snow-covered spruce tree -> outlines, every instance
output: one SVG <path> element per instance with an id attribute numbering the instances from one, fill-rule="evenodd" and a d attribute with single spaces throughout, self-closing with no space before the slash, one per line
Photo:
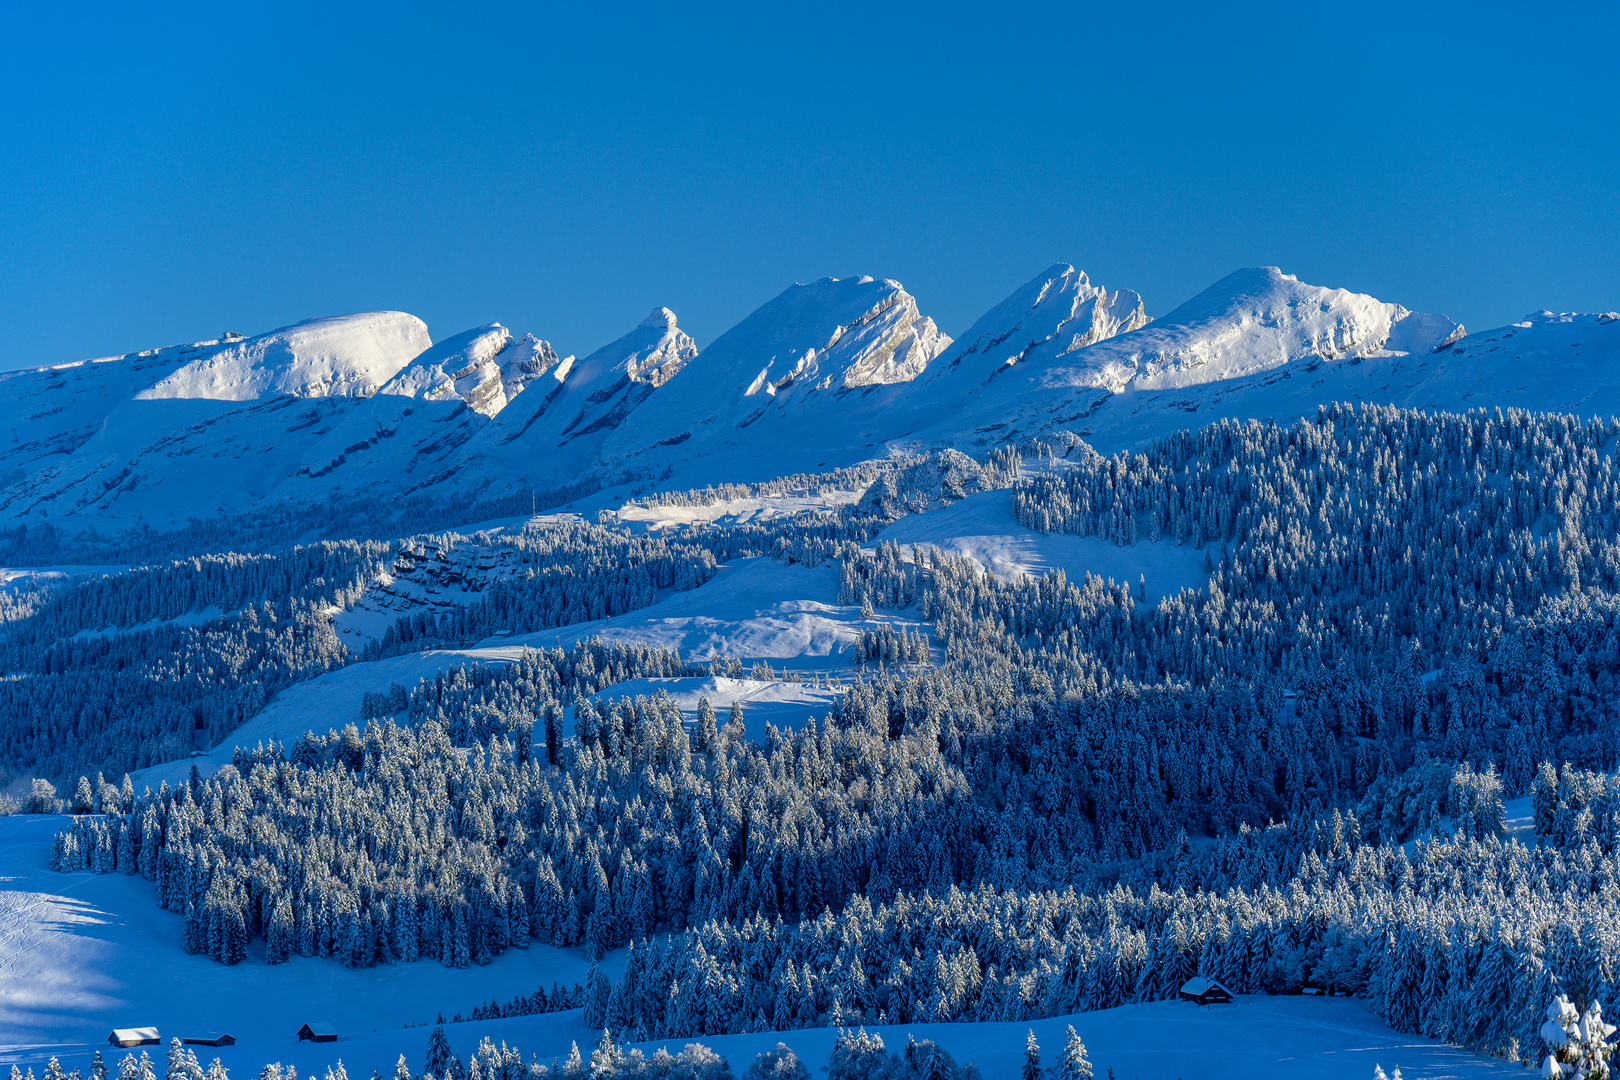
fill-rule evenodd
<path id="1" fill-rule="evenodd" d="M 1091 1080 L 1094 1073 L 1083 1042 L 1073 1026 L 1067 1027 L 1065 1044 L 1055 1071 L 1056 1080 Z"/>
<path id="2" fill-rule="evenodd" d="M 774 1048 L 758 1054 L 743 1075 L 743 1080 L 811 1080 L 810 1070 L 802 1063 L 792 1049 L 779 1041 Z"/>
<path id="3" fill-rule="evenodd" d="M 1566 997 L 1559 995 L 1547 1007 L 1541 1035 L 1549 1051 L 1542 1065 L 1542 1076 L 1551 1080 L 1562 1077 L 1578 1080 L 1605 1080 L 1610 1075 L 1612 1058 L 1615 1050 L 1614 1036 L 1617 1029 L 1603 1020 L 1601 1003 L 1592 1001 L 1583 1013 Z"/>

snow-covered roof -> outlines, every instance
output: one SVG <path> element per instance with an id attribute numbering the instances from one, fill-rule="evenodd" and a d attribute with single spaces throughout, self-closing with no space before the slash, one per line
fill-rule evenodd
<path id="1" fill-rule="evenodd" d="M 154 1027 L 139 1027 L 132 1028 L 113 1029 L 112 1036 L 120 1042 L 136 1040 L 156 1040 L 160 1038 L 158 1028 Z"/>
<path id="2" fill-rule="evenodd" d="M 311 1022 L 304 1025 L 315 1035 L 337 1035 L 335 1026 L 328 1022 Z"/>
<path id="3" fill-rule="evenodd" d="M 1181 987 L 1181 992 L 1196 996 L 1202 996 L 1213 988 L 1218 988 L 1229 995 L 1234 996 L 1232 991 L 1217 981 L 1206 976 L 1199 975 L 1190 979 Z"/>

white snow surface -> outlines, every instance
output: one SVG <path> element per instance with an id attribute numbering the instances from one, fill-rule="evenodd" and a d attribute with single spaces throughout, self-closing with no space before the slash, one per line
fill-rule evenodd
<path id="1" fill-rule="evenodd" d="M 431 961 L 354 970 L 329 960 L 297 957 L 282 965 L 266 966 L 258 941 L 245 962 L 229 968 L 181 951 L 182 917 L 156 908 L 149 882 L 122 874 L 59 874 L 47 868 L 51 837 L 68 819 L 51 816 L 0 817 L 0 1066 L 41 1067 L 54 1054 L 66 1068 L 87 1069 L 91 1053 L 99 1047 L 115 1070 L 123 1052 L 108 1049 L 104 1040 L 111 1027 L 156 1025 L 164 1039 L 195 1030 L 228 1031 L 239 1040 L 233 1047 L 196 1047 L 203 1062 L 217 1056 L 238 1077 L 252 1077 L 269 1061 L 295 1064 L 302 1075 L 317 1075 L 341 1059 L 349 1075 L 389 1074 L 401 1052 L 419 1073 L 431 1027 L 433 1019 L 558 982 L 571 986 L 589 970 L 582 951 L 537 945 L 504 953 L 488 966 L 455 970 Z M 958 1059 L 978 1064 L 987 1080 L 1014 1080 L 1022 1063 L 1025 1032 L 1033 1028 L 1048 1064 L 1055 1060 L 1067 1024 L 1077 1027 L 1100 1077 L 1112 1065 L 1119 1076 L 1147 1080 L 1193 1077 L 1217 1080 L 1284 1073 L 1363 1080 L 1375 1063 L 1417 1078 L 1522 1075 L 1521 1070 L 1416 1036 L 1395 1034 L 1356 999 L 1244 996 L 1228 1007 L 1159 1002 L 1021 1023 L 965 1023 L 872 1027 L 892 1050 L 903 1049 L 907 1036 L 935 1040 Z M 451 1048 L 464 1060 L 486 1036 L 545 1062 L 565 1056 L 575 1042 L 587 1056 L 601 1034 L 585 1029 L 579 1009 L 564 1012 L 448 1025 Z M 726 1056 L 739 1076 L 759 1052 L 785 1041 L 813 1071 L 824 1064 L 836 1033 L 826 1028 L 639 1044 L 645 1051 L 699 1040 Z M 340 1036 L 334 1044 L 298 1043 L 296 1029 L 310 1021 L 332 1022 Z M 602 963 L 611 978 L 621 977 L 625 953 L 617 952 Z M 162 1066 L 163 1046 L 146 1048 Z"/>
<path id="2" fill-rule="evenodd" d="M 380 393 L 436 401 L 459 401 L 488 418 L 503 410 L 520 391 L 561 363 L 551 345 L 530 335 L 514 342 L 511 332 L 497 322 L 447 338 L 421 353 L 380 388 Z"/>
<path id="3" fill-rule="evenodd" d="M 1203 570 L 1205 551 L 1166 539 L 1123 547 L 1101 538 L 1039 533 L 1018 523 L 1011 513 L 1010 492 L 999 490 L 972 494 L 946 508 L 901 518 L 873 539 L 872 544 L 895 541 L 908 556 L 914 546 L 969 556 L 983 568 L 1003 580 L 1061 570 L 1071 582 L 1080 582 L 1088 573 L 1137 588 L 1140 579 L 1145 578 L 1148 603 L 1188 588 L 1206 587 L 1209 577 Z"/>
<path id="4" fill-rule="evenodd" d="M 603 442 L 624 425 L 641 423 L 643 405 L 699 355 L 696 343 L 678 327 L 674 311 L 659 306 L 629 333 L 572 364 L 565 362 L 556 370 L 556 382 L 522 400 L 517 408 L 509 409 L 478 435 L 463 456 L 476 468 L 498 473 L 514 460 L 525 460 L 557 484 L 597 465 Z"/>
<path id="5" fill-rule="evenodd" d="M 725 726 L 732 702 L 741 705 L 746 739 L 760 739 L 768 722 L 780 730 L 799 730 L 811 717 L 819 720 L 830 712 L 841 691 L 827 686 L 818 687 L 798 679 L 761 680 L 709 676 L 694 678 L 652 678 L 629 680 L 603 690 L 594 700 L 610 704 L 628 698 L 667 695 L 681 711 L 686 723 L 695 723 L 701 699 L 707 698 L 716 711 L 718 725 Z M 571 730 L 573 711 L 571 704 L 565 710 L 565 729 Z"/>
<path id="6" fill-rule="evenodd" d="M 1272 267 L 1239 270 L 1154 322 L 1131 290 L 1106 291 L 1069 264 L 1056 264 L 987 313 L 954 346 L 895 281 L 856 276 L 791 286 L 700 352 L 662 307 L 623 338 L 572 364 L 533 337 L 515 341 L 495 323 L 431 346 L 419 320 L 396 312 L 316 320 L 245 340 L 219 340 L 0 376 L 0 430 L 14 433 L 0 448 L 0 520 L 89 525 L 110 535 L 137 525 L 171 528 L 191 519 L 365 497 L 386 506 L 406 496 L 498 498 L 577 484 L 658 491 L 817 472 L 895 453 L 951 447 L 971 453 L 1068 429 L 1107 453 L 1219 419 L 1292 420 L 1336 399 L 1435 409 L 1498 405 L 1593 414 L 1620 414 L 1620 320 L 1610 315 L 1536 314 L 1512 326 L 1465 336 L 1453 321 L 1359 294 L 1309 285 Z"/>
<path id="7" fill-rule="evenodd" d="M 720 499 L 695 505 L 667 505 L 630 501 L 612 511 L 612 520 L 624 526 L 645 528 L 650 531 L 674 530 L 698 525 L 764 523 L 805 514 L 826 514 L 858 501 L 862 493 L 845 489 L 822 489 L 815 492 L 805 491 L 780 495 L 767 495 Z"/>
<path id="8" fill-rule="evenodd" d="M 231 759 L 235 748 L 275 740 L 287 745 L 306 731 L 324 732 L 361 722 L 359 707 L 366 691 L 385 691 L 395 681 L 410 690 L 420 680 L 466 664 L 505 665 L 517 662 L 526 648 L 566 648 L 596 637 L 609 644 L 645 644 L 676 651 L 691 663 L 736 658 L 748 668 L 762 660 L 779 673 L 852 677 L 848 649 L 862 629 L 885 624 L 915 633 L 927 631 L 914 612 L 879 612 L 862 620 L 858 606 L 837 604 L 837 567 L 786 566 L 760 556 L 723 564 L 709 582 L 691 591 L 673 593 L 653 606 L 623 615 L 526 634 L 492 637 L 465 648 L 435 649 L 350 665 L 286 688 L 212 750 L 192 757 L 156 765 L 131 773 L 137 788 L 185 779 L 194 763 L 206 777 Z M 808 715 L 820 715 L 829 708 L 834 692 L 789 680 L 780 682 L 707 677 L 675 680 L 640 680 L 604 691 L 604 696 L 667 691 L 694 716 L 698 697 L 707 696 L 722 713 L 734 699 L 742 702 L 751 737 L 767 719 L 779 727 L 798 726 Z M 353 612 L 336 616 L 341 631 L 370 637 L 404 608 L 393 608 L 357 622 Z"/>
<path id="9" fill-rule="evenodd" d="M 49 1053 L 73 1053 L 60 1044 L 80 1044 L 87 1063 L 91 1044 L 106 1050 L 105 1034 L 113 1027 L 156 1025 L 167 1036 L 197 1029 L 228 1032 L 243 1040 L 230 1064 L 263 1052 L 282 1057 L 302 1022 L 327 1019 L 346 1037 L 376 1030 L 398 1039 L 414 1033 L 397 1031 L 405 1024 L 431 1022 L 442 1009 L 448 1016 L 496 998 L 504 1000 L 558 980 L 570 986 L 583 980 L 589 965 L 582 950 L 537 945 L 505 952 L 487 966 L 456 970 L 432 962 L 352 970 L 325 958 L 297 958 L 276 967 L 264 964 L 262 939 L 252 942 L 246 962 L 229 968 L 181 949 L 183 918 L 155 906 L 150 881 L 122 874 L 58 873 L 48 867 L 52 836 L 70 823 L 64 816 L 0 816 L 0 1059 L 34 1056 L 22 1047 L 50 1045 Z M 606 959 L 603 969 L 622 975 L 622 952 Z M 235 1075 L 251 1078 L 260 1063 Z"/>
<path id="10" fill-rule="evenodd" d="M 800 461 L 812 472 L 820 455 L 833 453 L 842 463 L 872 454 L 851 456 L 850 450 L 877 446 L 886 411 L 904 385 L 923 371 L 951 342 L 898 283 L 864 276 L 793 285 L 715 341 L 661 390 L 658 407 L 638 423 L 613 433 L 602 450 L 608 460 L 679 463 L 695 459 L 754 463 L 774 476 L 797 470 Z"/>
<path id="11" fill-rule="evenodd" d="M 1037 355 L 1059 357 L 1093 344 L 1139 328 L 1150 322 L 1139 294 L 1127 288 L 1110 294 L 1105 288 L 1092 285 L 1085 273 L 1061 262 L 1030 281 L 984 315 L 942 355 L 929 372 L 929 379 L 964 379 L 958 392 L 964 392 L 998 374 L 1003 369 Z"/>
<path id="12" fill-rule="evenodd" d="M 849 671 L 848 649 L 862 629 L 884 623 L 916 630 L 922 624 L 903 613 L 876 613 L 871 621 L 860 618 L 858 605 L 837 605 L 838 573 L 836 566 L 784 565 L 763 556 L 724 563 L 710 581 L 694 590 L 674 594 L 645 609 L 619 616 L 536 633 L 488 639 L 478 647 L 568 647 L 579 641 L 598 638 L 609 644 L 642 643 L 674 651 L 690 662 L 706 663 L 712 659 L 736 657 L 748 665 L 761 660 L 798 671 Z"/>
<path id="13" fill-rule="evenodd" d="M 411 689 L 422 679 L 469 664 L 503 666 L 515 663 L 523 650 L 518 647 L 483 649 L 435 649 L 350 665 L 288 687 L 271 699 L 260 711 L 229 734 L 218 746 L 198 755 L 150 766 L 130 773 L 137 792 L 147 785 L 155 790 L 164 781 L 172 785 L 186 778 L 194 763 L 204 776 L 211 776 L 222 765 L 231 761 L 236 746 L 252 747 L 262 742 L 278 741 L 289 750 L 294 740 L 306 732 L 325 733 L 351 723 L 363 726 L 359 705 L 367 691 L 386 691 L 393 682 Z"/>
<path id="14" fill-rule="evenodd" d="M 404 312 L 372 312 L 314 319 L 257 336 L 216 345 L 187 362 L 149 388 L 133 395 L 138 400 L 197 398 L 230 401 L 250 401 L 281 394 L 302 397 L 369 396 L 431 343 L 425 324 Z"/>

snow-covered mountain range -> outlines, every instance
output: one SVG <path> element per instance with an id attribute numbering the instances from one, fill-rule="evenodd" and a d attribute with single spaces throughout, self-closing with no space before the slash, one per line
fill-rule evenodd
<path id="1" fill-rule="evenodd" d="M 1469 336 L 1452 320 L 1343 290 L 1311 286 L 1272 267 L 1238 270 L 1164 316 L 1151 320 L 1138 293 L 1102 288 L 1069 264 L 1057 264 L 1018 289 L 953 342 L 897 282 L 863 276 L 793 285 L 701 350 L 662 306 L 620 339 L 583 358 L 561 357 L 547 341 L 492 323 L 433 342 L 420 319 L 395 311 L 316 319 L 275 331 L 0 374 L 0 523 L 45 521 L 107 535 L 139 523 L 161 529 L 195 518 L 356 499 L 477 492 L 490 497 L 632 479 L 642 487 L 755 480 L 846 465 L 894 452 L 955 446 L 972 452 L 1068 429 L 1107 452 L 1222 417 L 1287 419 L 1333 399 L 1452 409 L 1498 405 L 1592 413 L 1620 412 L 1620 321 L 1613 314 L 1535 315 L 1511 326 Z"/>

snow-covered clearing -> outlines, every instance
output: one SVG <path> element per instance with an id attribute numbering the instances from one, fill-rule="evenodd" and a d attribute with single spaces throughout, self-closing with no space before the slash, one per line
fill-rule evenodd
<path id="1" fill-rule="evenodd" d="M 813 492 L 806 491 L 778 496 L 763 496 L 721 500 L 698 505 L 648 505 L 632 502 L 620 507 L 615 514 L 618 523 L 650 529 L 670 529 L 696 525 L 719 524 L 764 523 L 805 513 L 830 512 L 858 501 L 862 492 L 836 489 Z"/>
<path id="2" fill-rule="evenodd" d="M 70 1069 L 84 1066 L 114 1024 L 155 1023 L 164 1037 L 200 1027 L 231 1031 L 238 1046 L 197 1049 L 204 1062 L 217 1055 L 239 1077 L 251 1077 L 268 1061 L 295 1064 L 301 1075 L 317 1075 L 340 1059 L 351 1077 L 391 1072 L 400 1053 L 420 1073 L 431 1027 L 389 1027 L 492 997 L 528 989 L 523 979 L 583 976 L 583 960 L 571 951 L 531 947 L 526 954 L 508 954 L 487 967 L 453 972 L 432 962 L 354 972 L 325 961 L 300 959 L 272 969 L 255 959 L 229 969 L 179 952 L 177 940 L 153 947 L 134 943 L 128 906 L 117 917 L 61 896 L 42 903 L 73 919 L 43 933 L 56 940 L 84 936 L 81 953 L 108 958 L 65 975 L 29 1003 L 11 978 L 0 983 L 0 1063 L 39 1066 L 53 1053 Z M 907 1036 L 939 1043 L 960 1061 L 974 1061 L 988 1080 L 1015 1080 L 1023 1063 L 1025 1031 L 1033 1027 L 1046 1065 L 1054 1063 L 1068 1024 L 1078 1030 L 1099 1078 L 1112 1066 L 1120 1080 L 1217 1080 L 1287 1074 L 1365 1080 L 1376 1063 L 1414 1079 L 1524 1075 L 1521 1069 L 1386 1027 L 1361 1002 L 1341 997 L 1246 997 L 1224 1007 L 1165 1001 L 1023 1023 L 925 1023 L 872 1028 L 892 1050 L 906 1047 Z M 450 1047 L 464 1060 L 485 1036 L 549 1063 L 576 1043 L 587 1057 L 601 1033 L 589 1030 L 575 1011 L 448 1025 Z M 817 1075 L 837 1034 L 831 1027 L 638 1043 L 646 1052 L 700 1040 L 725 1055 L 739 1076 L 758 1052 L 786 1042 Z M 295 1028 L 315 1017 L 339 1027 L 339 1042 L 326 1045 L 296 1042 Z M 124 1004 L 133 983 L 146 992 L 147 1007 L 132 1009 Z M 82 880 L 134 886 L 130 878 L 60 878 L 70 889 Z M 181 933 L 179 917 L 152 911 L 175 938 Z M 113 941 L 128 951 L 112 960 Z M 168 950 L 147 960 L 146 947 Z"/>
<path id="3" fill-rule="evenodd" d="M 468 663 L 507 664 L 515 662 L 523 649 L 513 647 L 504 649 L 432 650 L 347 666 L 294 685 L 277 694 L 259 713 L 232 732 L 222 743 L 204 754 L 155 765 L 130 774 L 138 792 L 143 784 L 156 788 L 162 780 L 172 784 L 188 776 L 193 763 L 207 777 L 231 759 L 236 745 L 251 747 L 274 739 L 286 746 L 307 731 L 326 732 L 350 723 L 361 723 L 360 704 L 367 691 L 386 691 L 392 682 L 413 688 L 419 680 Z"/>
<path id="4" fill-rule="evenodd" d="M 706 697 L 716 709 L 718 724 L 725 725 L 730 705 L 734 702 L 741 704 L 747 738 L 761 738 L 768 722 L 780 729 L 798 729 L 811 717 L 821 717 L 830 711 L 839 692 L 826 686 L 818 687 L 800 680 L 770 681 L 721 677 L 698 678 L 652 678 L 631 680 L 611 686 L 596 697 L 597 701 L 610 703 L 629 697 L 668 694 L 688 722 L 695 722 L 700 700 Z M 573 711 L 571 705 L 565 709 L 565 729 L 572 724 Z"/>
<path id="5" fill-rule="evenodd" d="M 490 638 L 470 648 L 433 650 L 351 665 L 285 689 L 218 746 L 203 755 L 152 766 L 131 775 L 138 789 L 185 778 L 194 763 L 206 777 L 230 760 L 235 747 L 274 739 L 286 745 L 308 730 L 323 732 L 360 720 L 360 704 L 366 691 L 386 691 L 393 682 L 411 688 L 420 680 L 466 664 L 515 664 L 525 648 L 567 647 L 597 637 L 610 644 L 642 643 L 673 650 L 694 663 L 736 657 L 747 666 L 763 659 L 779 672 L 851 675 L 847 650 L 862 628 L 885 624 L 917 630 L 922 624 L 903 615 L 881 612 L 863 621 L 857 607 L 837 604 L 838 574 L 833 567 L 784 566 L 764 557 L 724 564 L 712 580 L 691 592 L 677 593 L 651 607 L 619 616 L 530 634 Z M 641 680 L 610 689 L 604 696 L 659 692 L 654 682 L 663 683 L 693 717 L 698 697 L 707 695 L 722 715 L 733 700 L 741 700 L 751 737 L 760 733 L 766 720 L 780 727 L 796 727 L 829 709 L 833 693 L 787 682 L 703 678 L 675 680 Z"/>
<path id="6" fill-rule="evenodd" d="M 1527 846 L 1534 846 L 1536 839 L 1534 832 L 1534 816 L 1531 796 L 1526 796 L 1508 800 L 1504 804 L 1505 837 L 1517 839 Z"/>
<path id="7" fill-rule="evenodd" d="M 1087 572 L 1135 587 L 1145 575 L 1149 602 L 1186 589 L 1205 586 L 1204 550 L 1166 540 L 1123 548 L 1101 538 L 1039 533 L 1017 522 L 1012 515 L 1009 491 L 992 491 L 973 494 L 946 508 L 901 518 L 878 535 L 872 543 L 896 542 L 907 548 L 917 545 L 968 556 L 1005 581 L 1025 574 L 1036 576 L 1061 568 L 1071 581 L 1080 581 Z"/>
<path id="8" fill-rule="evenodd" d="M 52 836 L 68 822 L 59 816 L 0 817 L 0 1045 L 13 1047 L 56 1043 L 102 1044 L 110 1027 L 155 1025 L 166 1031 L 225 1030 L 248 1044 L 236 1050 L 244 1064 L 263 1051 L 280 1057 L 299 1025 L 311 1019 L 329 1020 L 346 1033 L 385 1031 L 468 1010 L 491 999 L 531 993 L 539 984 L 582 982 L 589 967 L 582 950 L 540 946 L 506 951 L 488 966 L 452 970 L 434 962 L 353 970 L 326 959 L 298 958 L 274 967 L 263 963 L 263 939 L 254 940 L 245 963 L 230 968 L 182 951 L 182 917 L 156 907 L 148 881 L 123 874 L 57 873 L 48 867 Z M 622 971 L 622 953 L 602 965 L 617 978 Z"/>
<path id="9" fill-rule="evenodd" d="M 216 605 L 211 605 L 168 619 L 153 619 L 134 625 L 81 630 L 66 640 L 93 640 L 125 634 L 148 632 L 164 627 L 194 627 L 206 625 L 226 618 L 228 614 Z M 240 614 L 234 611 L 228 615 Z"/>
<path id="10" fill-rule="evenodd" d="M 528 634 L 489 639 L 479 644 L 480 651 L 501 642 L 509 646 L 562 647 L 597 636 L 609 644 L 641 643 L 676 651 L 690 662 L 705 663 L 715 658 L 737 657 L 747 665 L 759 660 L 798 671 L 849 671 L 848 649 L 862 629 L 884 623 L 917 629 L 917 621 L 887 612 L 863 621 L 856 606 L 837 604 L 838 572 L 835 566 L 784 565 L 764 556 L 725 563 L 708 583 L 688 592 L 677 593 L 647 608 L 616 617 Z"/>
<path id="11" fill-rule="evenodd" d="M 53 565 L 32 567 L 0 567 L 0 589 L 21 590 L 48 583 L 63 584 L 71 579 L 113 575 L 128 571 L 130 567 L 126 565 Z"/>

